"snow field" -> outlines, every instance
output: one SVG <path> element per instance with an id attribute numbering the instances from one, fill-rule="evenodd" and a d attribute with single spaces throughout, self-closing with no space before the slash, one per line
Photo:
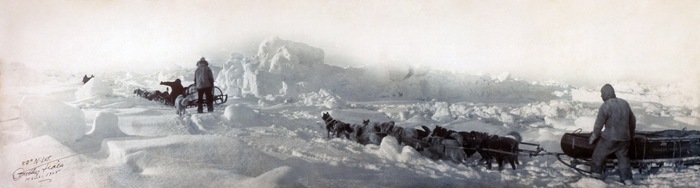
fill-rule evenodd
<path id="1" fill-rule="evenodd" d="M 174 108 L 133 96 L 133 88 L 166 89 L 157 83 L 180 78 L 187 87 L 193 68 L 171 67 L 159 73 L 145 75 L 128 72 L 114 72 L 96 76 L 96 82 L 76 83 L 82 75 L 51 74 L 46 77 L 61 78 L 56 82 L 41 82 L 25 86 L 8 86 L 17 92 L 9 93 L 3 88 L 2 95 L 15 100 L 1 105 L 2 113 L 2 181 L 16 187 L 35 187 L 45 185 L 55 187 L 592 187 L 622 186 L 614 175 L 603 181 L 586 178 L 558 162 L 553 156 L 521 157 L 517 170 L 488 170 L 477 164 L 479 156 L 468 157 L 467 164 L 457 164 L 448 160 L 431 160 L 411 147 L 401 145 L 392 137 L 387 137 L 378 145 L 363 145 L 341 138 L 326 139 L 321 114 L 328 111 L 335 119 L 350 123 L 395 121 L 398 126 L 413 128 L 423 125 L 432 128 L 436 125 L 458 131 L 477 131 L 500 135 L 517 130 L 526 142 L 536 143 L 549 152 L 560 152 L 560 138 L 565 133 L 577 130 L 590 131 L 600 102 L 598 90 L 555 83 L 529 83 L 507 75 L 473 75 L 428 69 L 424 67 L 383 67 L 341 68 L 324 64 L 322 50 L 298 43 L 272 38 L 261 44 L 258 58 L 234 54 L 218 74 L 216 84 L 233 98 L 210 113 L 197 114 L 193 108 L 187 109 L 188 115 L 177 116 Z M 619 91 L 618 97 L 630 100 L 638 120 L 638 130 L 699 129 L 697 98 L 674 85 L 654 87 L 632 82 L 621 82 L 612 84 Z M 73 156 L 62 161 L 66 166 L 49 182 L 7 180 L 25 159 L 45 156 Z M 698 167 L 694 166 L 680 172 L 673 172 L 663 167 L 660 173 L 649 175 L 635 174 L 635 180 L 640 186 L 663 187 L 698 187 Z"/>

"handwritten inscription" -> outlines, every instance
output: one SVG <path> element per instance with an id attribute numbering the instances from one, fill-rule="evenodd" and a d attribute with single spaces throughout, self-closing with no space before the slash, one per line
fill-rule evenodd
<path id="1" fill-rule="evenodd" d="M 13 174 L 13 180 L 16 181 L 33 182 L 31 181 L 42 182 L 52 182 L 51 177 L 57 175 L 65 168 L 65 164 L 60 161 L 68 157 L 53 160 L 51 155 L 44 157 L 34 158 L 22 161 L 21 163 L 21 167 L 16 169 Z"/>
<path id="2" fill-rule="evenodd" d="M 31 165 L 35 165 L 42 164 L 46 162 L 50 161 L 50 160 L 52 156 L 50 154 L 49 156 L 36 158 L 31 159 L 23 161 L 22 162 L 22 166 Z"/>

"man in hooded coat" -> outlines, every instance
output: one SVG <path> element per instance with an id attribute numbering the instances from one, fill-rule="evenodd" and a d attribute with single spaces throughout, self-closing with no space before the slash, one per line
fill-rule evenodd
<path id="1" fill-rule="evenodd" d="M 604 162 L 607 156 L 614 153 L 617 158 L 621 181 L 628 185 L 633 183 L 630 161 L 628 155 L 629 149 L 634 137 L 634 133 L 636 126 L 636 119 L 627 101 L 616 97 L 614 89 L 610 84 L 605 84 L 601 89 L 601 96 L 604 102 L 599 108 L 597 117 L 594 125 L 594 129 L 589 139 L 589 143 L 594 144 L 597 140 L 597 144 L 593 152 L 591 162 L 591 173 L 594 178 L 603 179 L 602 173 L 604 169 Z"/>
<path id="2" fill-rule="evenodd" d="M 212 112 L 214 108 L 213 107 L 213 98 L 214 100 L 213 92 L 214 80 L 212 70 L 208 67 L 208 63 L 203 56 L 197 63 L 198 67 L 195 72 L 194 84 L 198 92 L 198 110 L 197 108 L 198 113 L 203 113 L 203 95 L 206 95 L 206 103 L 208 112 Z"/>

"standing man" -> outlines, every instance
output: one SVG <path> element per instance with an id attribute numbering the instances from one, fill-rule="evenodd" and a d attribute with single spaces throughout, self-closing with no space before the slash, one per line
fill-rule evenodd
<path id="1" fill-rule="evenodd" d="M 599 109 L 597 117 L 594 125 L 594 129 L 589 139 L 589 144 L 593 144 L 598 140 L 592 155 L 591 174 L 593 178 L 603 179 L 602 173 L 604 170 L 604 162 L 608 155 L 614 153 L 617 158 L 621 181 L 627 185 L 631 185 L 633 181 L 630 163 L 628 155 L 630 146 L 633 141 L 636 124 L 636 119 L 627 101 L 616 97 L 613 87 L 609 84 L 605 84 L 601 89 L 601 96 L 604 102 Z"/>
<path id="2" fill-rule="evenodd" d="M 212 112 L 214 108 L 213 107 L 213 92 L 214 80 L 212 70 L 208 67 L 208 63 L 203 56 L 197 63 L 197 68 L 195 72 L 194 84 L 198 92 L 198 106 L 197 113 L 203 113 L 203 95 L 206 95 L 206 103 L 208 112 Z"/>

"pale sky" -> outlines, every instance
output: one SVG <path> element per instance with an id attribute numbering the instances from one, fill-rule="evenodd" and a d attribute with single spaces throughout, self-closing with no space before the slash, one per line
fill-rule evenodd
<path id="1" fill-rule="evenodd" d="M 35 67 L 82 71 L 86 73 L 119 70 L 152 71 L 172 63 L 192 67 L 201 56 L 207 56 L 217 61 L 224 61 L 231 52 L 241 52 L 251 57 L 257 49 L 257 44 L 269 36 L 276 35 L 283 39 L 301 42 L 324 49 L 327 57 L 326 63 L 340 65 L 361 65 L 383 63 L 423 65 L 441 69 L 494 73 L 505 71 L 526 79 L 577 81 L 601 83 L 627 79 L 668 83 L 684 80 L 700 81 L 700 1 L 549 1 L 468 1 L 464 0 L 446 1 L 356 1 L 350 0 L 328 1 L 323 0 L 313 1 L 278 0 L 270 1 L 134 1 L 96 1 L 74 0 L 27 1 L 0 0 L 0 62 L 19 62 Z"/>

